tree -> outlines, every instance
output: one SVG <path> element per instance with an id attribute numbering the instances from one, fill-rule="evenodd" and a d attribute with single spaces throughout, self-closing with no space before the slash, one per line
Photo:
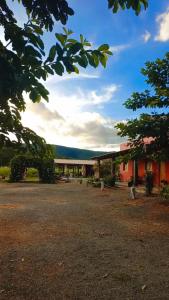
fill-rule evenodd
<path id="1" fill-rule="evenodd" d="M 169 110 L 168 112 L 169 104 L 169 52 L 167 52 L 163 59 L 158 59 L 154 62 L 147 62 L 146 67 L 141 70 L 142 74 L 147 77 L 146 82 L 150 85 L 150 89 L 145 91 L 141 93 L 136 92 L 132 94 L 130 98 L 124 103 L 125 107 L 134 111 L 143 108 L 155 109 L 150 113 L 141 113 L 140 117 L 135 119 L 129 120 L 125 123 L 120 123 L 116 126 L 119 131 L 119 135 L 123 137 L 127 136 L 129 141 L 130 146 L 133 148 L 132 154 L 137 153 L 142 153 L 146 151 L 147 155 L 149 155 L 155 158 L 160 160 L 169 158 Z M 145 138 L 149 138 L 151 142 L 149 145 L 145 146 Z"/>
<path id="2" fill-rule="evenodd" d="M 79 66 L 85 68 L 89 65 L 95 68 L 100 64 L 106 68 L 107 59 L 111 53 L 107 44 L 104 44 L 94 50 L 91 49 L 91 44 L 81 34 L 79 41 L 72 38 L 73 31 L 63 28 L 63 33 L 55 33 L 56 43 L 52 45 L 48 54 L 45 50 L 45 46 L 43 40 L 43 34 L 47 31 L 53 32 L 54 23 L 59 21 L 65 26 L 69 16 L 73 16 L 74 12 L 66 0 L 29 0 L 18 0 L 18 2 L 24 6 L 28 20 L 23 26 L 19 26 L 12 10 L 10 9 L 5 0 L 0 0 L 0 25 L 3 27 L 6 44 L 4 44 L 0 40 L 0 70 L 4 70 L 0 74 L 0 147 L 7 146 L 18 143 L 27 145 L 30 151 L 37 152 L 42 149 L 46 154 L 45 146 L 45 141 L 34 132 L 28 128 L 24 127 L 21 122 L 21 112 L 25 110 L 26 106 L 24 96 L 24 92 L 28 94 L 30 99 L 34 102 L 39 102 L 42 98 L 48 101 L 48 92 L 42 82 L 46 80 L 49 74 L 62 76 L 64 72 L 72 73 L 73 72 L 79 73 Z M 131 8 L 138 14 L 142 5 L 147 8 L 147 0 L 108 0 L 109 7 L 115 12 L 121 7 L 122 9 Z"/>
<path id="3" fill-rule="evenodd" d="M 145 9 L 148 7 L 148 1 L 146 0 L 140 0 L 142 1 L 138 0 L 108 0 L 108 4 L 109 8 L 111 8 L 113 11 L 113 13 L 116 13 L 120 8 L 124 10 L 124 9 L 128 9 L 132 8 L 135 12 L 137 16 L 140 13 L 142 5 L 143 5 Z"/>

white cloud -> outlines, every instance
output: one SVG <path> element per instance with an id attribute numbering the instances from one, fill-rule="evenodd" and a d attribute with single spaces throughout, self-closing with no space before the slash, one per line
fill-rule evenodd
<path id="1" fill-rule="evenodd" d="M 38 103 L 34 103 L 31 101 L 27 101 L 27 109 L 33 112 L 36 116 L 36 117 L 40 117 L 41 119 L 46 121 L 57 120 L 64 120 L 64 118 L 55 110 L 52 111 L 48 109 L 48 107 L 42 102 Z"/>
<path id="2" fill-rule="evenodd" d="M 99 114 L 95 114 L 90 113 L 90 120 L 85 120 L 85 122 L 81 121 L 81 123 L 77 124 L 71 124 L 69 131 L 69 135 L 76 136 L 80 145 L 84 145 L 85 147 L 89 147 L 90 144 L 90 148 L 94 149 L 99 148 L 97 149 L 103 148 L 110 149 L 114 148 L 113 145 L 114 143 L 117 147 L 117 144 L 121 142 L 123 140 L 118 136 L 117 135 L 117 130 L 114 129 L 115 121 L 110 118 L 105 118 Z"/>
<path id="3" fill-rule="evenodd" d="M 169 6 L 166 12 L 159 15 L 156 19 L 157 23 L 159 24 L 159 28 L 157 36 L 156 35 L 155 40 L 163 42 L 165 42 L 169 40 Z"/>
<path id="4" fill-rule="evenodd" d="M 80 72 L 79 74 L 74 73 L 70 74 L 65 74 L 62 76 L 53 75 L 55 76 L 49 76 L 48 80 L 47 78 L 47 83 L 51 85 L 53 85 L 59 82 L 71 80 L 81 80 L 86 79 L 84 80 L 89 79 L 96 79 L 100 77 L 100 73 L 98 72 L 94 72 L 92 71 L 89 73 L 81 71 Z"/>
<path id="5" fill-rule="evenodd" d="M 127 49 L 131 47 L 131 44 L 124 44 L 120 45 L 114 45 L 110 46 L 110 52 L 111 50 L 114 54 L 119 53 L 125 50 L 126 49 Z"/>
<path id="6" fill-rule="evenodd" d="M 146 30 L 144 34 L 143 33 L 142 37 L 145 43 L 147 43 L 151 38 L 151 33 L 150 32 Z"/>
<path id="7" fill-rule="evenodd" d="M 117 148 L 122 139 L 118 137 L 115 129 L 114 128 L 115 121 L 112 119 L 104 116 L 96 111 L 94 111 L 100 104 L 105 105 L 106 102 L 112 101 L 114 94 L 119 87 L 113 84 L 108 86 L 104 86 L 99 90 L 89 90 L 75 89 L 75 91 L 67 94 L 63 88 L 59 90 L 58 87 L 52 89 L 50 95 L 49 103 L 44 102 L 33 104 L 29 101 L 28 101 L 26 112 L 24 112 L 22 118 L 24 125 L 29 127 L 45 138 L 48 143 L 57 144 L 68 146 L 90 149 L 104 149 L 108 151 L 112 151 Z"/>
<path id="8" fill-rule="evenodd" d="M 50 97 L 49 102 L 47 105 L 52 111 L 55 106 L 56 108 L 58 113 L 65 118 L 72 118 L 72 116 L 76 118 L 77 114 L 80 114 L 82 110 L 89 110 L 93 109 L 98 108 L 106 103 L 110 102 L 115 101 L 114 95 L 116 93 L 120 86 L 113 84 L 100 88 L 99 90 L 92 89 L 94 90 L 88 90 L 77 87 L 76 89 L 71 92 L 67 91 L 63 88 L 57 86 L 53 86 L 52 88 L 47 85 L 47 87 L 50 91 Z"/>
<path id="9" fill-rule="evenodd" d="M 111 101 L 116 91 L 118 90 L 119 86 L 114 84 L 111 84 L 111 85 L 103 87 L 100 91 L 93 90 L 87 93 L 87 94 L 83 92 L 85 91 L 80 90 L 79 93 L 82 105 L 99 105 Z"/>

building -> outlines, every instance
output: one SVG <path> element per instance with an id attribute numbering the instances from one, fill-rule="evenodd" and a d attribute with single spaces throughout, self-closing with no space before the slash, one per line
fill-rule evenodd
<path id="1" fill-rule="evenodd" d="M 136 182 L 140 183 L 140 184 L 144 182 L 145 175 L 147 171 L 151 171 L 153 174 L 153 178 L 154 184 L 155 186 L 159 186 L 161 185 L 161 181 L 165 181 L 169 182 L 169 161 L 164 161 L 158 162 L 150 159 L 146 157 L 146 152 L 145 155 L 141 158 L 137 157 L 137 159 L 130 160 L 127 162 L 123 162 L 119 164 L 118 173 L 117 170 L 115 171 L 115 160 L 129 153 L 130 149 L 127 144 L 121 144 L 120 147 L 120 151 L 114 152 L 109 153 L 101 156 L 95 157 L 92 159 L 96 159 L 98 164 L 98 172 L 97 177 L 100 177 L 100 167 L 103 162 L 104 161 L 109 159 L 111 162 L 111 174 L 115 176 L 115 172 L 118 177 L 119 180 L 123 182 L 127 182 L 133 177 L 135 181 Z M 145 140 L 145 145 L 149 144 L 150 140 L 146 139 L 148 140 Z"/>
<path id="2" fill-rule="evenodd" d="M 86 177 L 93 176 L 94 174 L 94 166 L 96 165 L 96 161 L 94 160 L 84 160 L 66 159 L 54 159 L 54 163 L 56 168 L 58 168 L 59 173 L 63 175 L 70 175 L 71 177 L 80 176 Z"/>

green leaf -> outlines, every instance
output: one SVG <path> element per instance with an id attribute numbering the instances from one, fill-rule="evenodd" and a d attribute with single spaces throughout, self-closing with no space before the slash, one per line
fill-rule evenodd
<path id="1" fill-rule="evenodd" d="M 55 45 L 58 56 L 62 56 L 63 54 L 63 50 L 59 44 L 60 43 L 56 43 L 56 45 Z"/>
<path id="2" fill-rule="evenodd" d="M 62 76 L 64 72 L 64 68 L 61 62 L 56 62 L 56 63 L 52 65 L 53 70 L 54 68 L 55 73 L 59 75 L 60 76 Z"/>
<path id="3" fill-rule="evenodd" d="M 141 10 L 141 5 L 138 1 L 138 4 L 136 10 L 136 15 L 140 15 L 139 14 Z"/>
<path id="4" fill-rule="evenodd" d="M 32 27 L 37 34 L 42 35 L 43 35 L 43 31 L 40 27 L 36 25 L 32 25 Z"/>
<path id="5" fill-rule="evenodd" d="M 47 72 L 52 75 L 54 75 L 54 73 L 52 69 L 47 65 L 44 66 L 44 67 Z"/>
<path id="6" fill-rule="evenodd" d="M 68 58 L 64 58 L 63 62 L 65 66 L 68 73 L 74 72 L 74 70 L 75 72 L 74 67 L 72 63 Z"/>
<path id="7" fill-rule="evenodd" d="M 109 45 L 107 44 L 103 44 L 97 49 L 100 51 L 105 51 L 109 50 Z"/>
<path id="8" fill-rule="evenodd" d="M 106 55 L 105 54 L 101 54 L 103 55 L 100 55 L 100 62 L 104 68 L 106 67 L 107 59 L 108 59 Z"/>
<path id="9" fill-rule="evenodd" d="M 66 28 L 64 26 L 63 29 L 66 35 L 68 35 L 68 32 Z"/>
<path id="10" fill-rule="evenodd" d="M 41 97 L 34 88 L 30 93 L 29 95 L 31 100 L 34 102 L 39 102 Z"/>
<path id="11" fill-rule="evenodd" d="M 64 27 L 63 26 L 64 33 L 65 31 L 66 36 L 72 35 L 73 33 L 73 31 L 69 29 L 68 30 Z"/>
<path id="12" fill-rule="evenodd" d="M 37 38 L 37 42 L 39 46 L 43 51 L 44 49 L 44 44 L 41 38 L 38 36 Z"/>
<path id="13" fill-rule="evenodd" d="M 61 34 L 56 33 L 55 35 L 58 40 L 61 44 L 63 46 L 64 46 L 67 39 L 67 35 Z"/>
<path id="14" fill-rule="evenodd" d="M 69 6 L 67 9 L 67 13 L 72 16 L 73 14 L 74 16 L 74 13 L 73 8 L 72 10 Z"/>
<path id="15" fill-rule="evenodd" d="M 92 55 L 88 53 L 87 52 L 87 56 L 89 64 L 95 68 L 97 67 L 95 60 L 93 56 L 94 55 Z"/>
<path id="16" fill-rule="evenodd" d="M 55 45 L 51 47 L 49 54 L 48 61 L 51 61 L 52 62 L 55 58 L 57 50 Z"/>
<path id="17" fill-rule="evenodd" d="M 143 4 L 145 9 L 148 7 L 148 1 L 146 0 L 141 0 Z"/>
<path id="18" fill-rule="evenodd" d="M 112 51 L 107 50 L 107 51 L 104 52 L 109 55 L 113 55 Z"/>
<path id="19" fill-rule="evenodd" d="M 88 64 L 88 62 L 87 58 L 85 54 L 82 55 L 77 57 L 77 61 L 80 66 L 84 68 L 86 68 Z"/>
<path id="20" fill-rule="evenodd" d="M 75 66 L 74 65 L 74 70 L 76 74 L 79 74 L 79 69 Z"/>
<path id="21" fill-rule="evenodd" d="M 47 72 L 43 69 L 40 69 L 40 72 L 39 72 L 43 80 L 46 81 L 47 76 Z"/>
<path id="22" fill-rule="evenodd" d="M 73 39 L 68 39 L 67 42 L 74 44 L 78 43 L 77 42 L 77 40 Z"/>
<path id="23" fill-rule="evenodd" d="M 91 47 L 91 43 L 87 42 L 85 42 L 84 41 L 83 46 L 90 47 Z"/>
<path id="24" fill-rule="evenodd" d="M 69 47 L 68 54 L 71 55 L 72 54 L 73 55 L 80 51 L 82 47 L 83 46 L 79 43 L 75 43 L 77 44 L 74 44 Z"/>
<path id="25" fill-rule="evenodd" d="M 41 53 L 38 52 L 35 48 L 30 45 L 29 45 L 25 47 L 25 53 L 27 56 L 31 56 L 35 58 L 37 57 L 41 59 L 42 58 Z"/>
<path id="26" fill-rule="evenodd" d="M 93 52 L 93 56 L 95 63 L 96 68 L 99 64 L 99 60 L 98 56 L 94 53 Z"/>
<path id="27" fill-rule="evenodd" d="M 68 35 L 72 35 L 74 32 L 72 30 L 68 29 Z"/>
<path id="28" fill-rule="evenodd" d="M 84 42 L 84 38 L 82 34 L 80 34 L 80 40 L 83 45 Z"/>

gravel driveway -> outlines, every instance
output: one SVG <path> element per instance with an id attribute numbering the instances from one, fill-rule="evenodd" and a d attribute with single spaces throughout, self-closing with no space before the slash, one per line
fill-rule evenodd
<path id="1" fill-rule="evenodd" d="M 88 187 L 84 184 L 72 183 L 64 183 L 53 185 L 22 183 L 18 184 L 0 184 L 0 299 L 11 300 L 68 300 L 94 299 L 101 300 L 141 300 L 145 300 L 169 300 L 169 206 L 159 201 L 156 197 L 146 198 L 142 195 L 134 201 L 128 199 L 128 190 L 124 188 L 116 188 L 102 192 L 98 189 Z"/>

